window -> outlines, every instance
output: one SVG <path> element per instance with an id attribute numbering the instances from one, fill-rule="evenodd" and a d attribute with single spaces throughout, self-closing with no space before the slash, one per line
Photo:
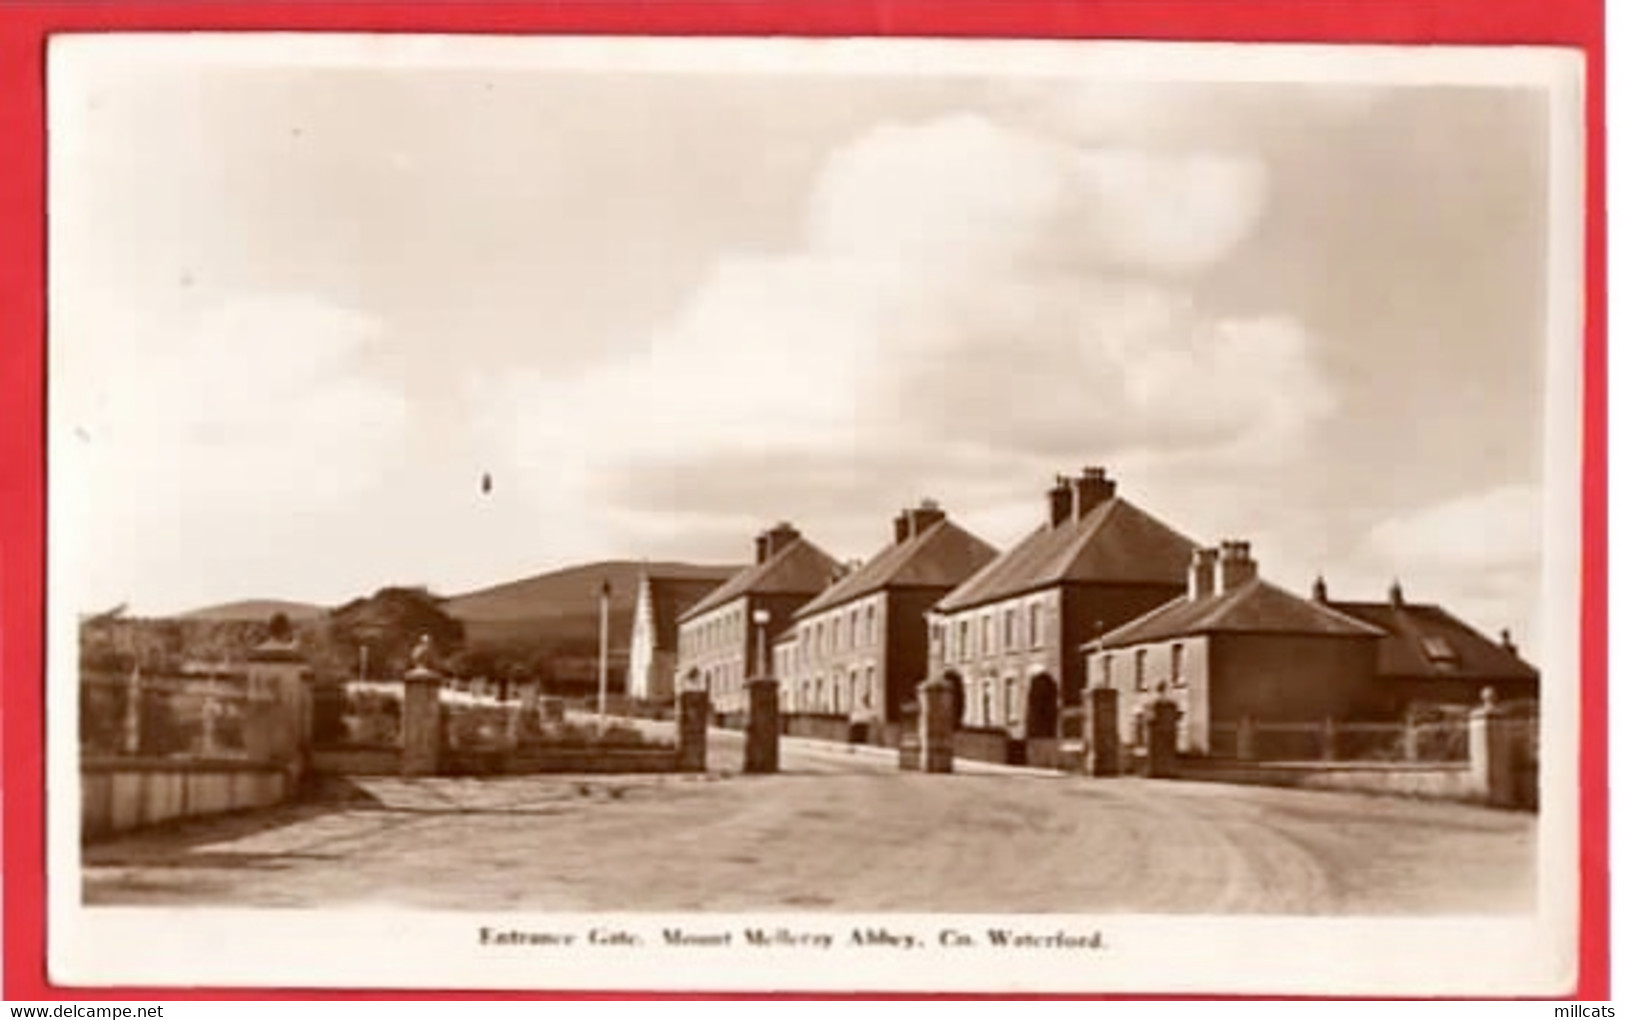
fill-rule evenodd
<path id="1" fill-rule="evenodd" d="M 1143 691 L 1147 690 L 1146 665 L 1147 653 L 1145 649 L 1135 651 L 1134 666 L 1134 683 L 1136 691 Z"/>
<path id="2" fill-rule="evenodd" d="M 1101 662 L 1100 686 L 1105 687 L 1111 687 L 1113 684 L 1112 667 L 1113 663 L 1113 658 L 1111 654 L 1107 653 L 1102 655 Z"/>
<path id="3" fill-rule="evenodd" d="M 1018 624 L 1018 610 L 1015 606 L 1006 609 L 1004 617 L 1004 632 L 1003 639 L 1004 647 L 1008 650 L 1013 650 L 1019 647 Z"/>
<path id="4" fill-rule="evenodd" d="M 1184 646 L 1180 643 L 1176 643 L 1171 646 L 1171 660 L 1170 669 L 1172 686 L 1184 686 L 1185 682 L 1184 667 Z"/>
<path id="5" fill-rule="evenodd" d="M 876 639 L 876 609 L 875 605 L 871 603 L 866 608 L 866 623 L 865 628 L 866 644 L 870 646 L 874 646 Z"/>
<path id="6" fill-rule="evenodd" d="M 1028 606 L 1028 648 L 1038 648 L 1042 646 L 1042 604 L 1035 603 Z"/>
<path id="7" fill-rule="evenodd" d="M 848 647 L 853 648 L 859 647 L 860 643 L 859 628 L 859 615 L 858 610 L 855 606 L 850 612 L 848 616 L 848 624 L 847 631 L 849 640 Z"/>
<path id="8" fill-rule="evenodd" d="M 1020 717 L 1020 683 L 1016 677 L 1008 677 L 1005 682 L 1005 694 L 1004 721 L 1006 725 L 1013 726 L 1017 725 Z"/>
<path id="9" fill-rule="evenodd" d="M 983 615 L 981 622 L 981 651 L 984 656 L 995 652 L 993 620 L 991 615 Z"/>
<path id="10" fill-rule="evenodd" d="M 866 673 L 865 692 L 863 702 L 864 709 L 873 709 L 878 696 L 876 685 L 875 666 L 867 666 Z"/>
<path id="11" fill-rule="evenodd" d="M 980 724 L 984 726 L 992 725 L 993 680 L 989 678 L 984 680 L 980 686 L 981 696 L 981 709 Z"/>
<path id="12" fill-rule="evenodd" d="M 1445 637 L 1434 635 L 1424 635 L 1421 640 L 1424 652 L 1432 664 L 1439 666 L 1449 668 L 1456 666 L 1459 662 L 1459 655 L 1450 642 Z"/>
<path id="13" fill-rule="evenodd" d="M 962 661 L 968 660 L 972 657 L 970 649 L 970 640 L 971 636 L 970 621 L 964 620 L 959 622 L 957 648 L 958 658 Z"/>

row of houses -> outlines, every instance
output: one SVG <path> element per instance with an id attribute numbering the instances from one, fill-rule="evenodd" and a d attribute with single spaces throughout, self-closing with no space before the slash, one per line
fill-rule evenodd
<path id="1" fill-rule="evenodd" d="M 1203 546 L 1119 495 L 1104 469 L 1091 467 L 1074 477 L 1059 477 L 1045 495 L 1043 523 L 1002 554 L 929 501 L 896 515 L 889 543 L 861 565 L 844 565 L 785 523 L 757 537 L 753 564 L 720 583 L 646 576 L 640 581 L 627 693 L 638 700 L 667 701 L 681 685 L 703 686 L 724 718 L 745 713 L 747 680 L 769 672 L 779 680 L 782 712 L 838 717 L 879 727 L 898 723 L 921 680 L 943 675 L 958 688 L 962 726 L 1003 731 L 1016 739 L 1054 738 L 1063 708 L 1080 703 L 1085 686 L 1115 687 L 1126 740 L 1150 699 L 1167 696 L 1181 705 L 1183 750 L 1208 751 L 1213 728 L 1244 719 L 1281 722 L 1397 718 L 1415 703 L 1476 703 L 1484 686 L 1509 699 L 1534 697 L 1539 678 L 1505 634 L 1493 641 L 1437 605 L 1407 603 L 1397 581 L 1383 602 L 1333 601 L 1322 578 L 1302 596 L 1263 579 L 1246 541 Z"/>

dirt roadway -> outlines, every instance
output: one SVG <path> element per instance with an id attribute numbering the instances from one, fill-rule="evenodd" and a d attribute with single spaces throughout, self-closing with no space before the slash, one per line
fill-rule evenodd
<path id="1" fill-rule="evenodd" d="M 985 766 L 944 777 L 898 772 L 890 754 L 786 740 L 783 775 L 769 776 L 520 777 L 496 779 L 359 779 L 341 797 L 103 842 L 87 849 L 84 889 L 89 904 L 319 906 L 373 903 L 448 909 L 801 911 L 1414 913 L 1522 911 L 1533 905 L 1534 817 L 1461 806 L 1339 794 L 1134 779 L 1094 781 Z M 713 766 L 728 769 L 738 744 L 726 737 L 714 742 Z"/>

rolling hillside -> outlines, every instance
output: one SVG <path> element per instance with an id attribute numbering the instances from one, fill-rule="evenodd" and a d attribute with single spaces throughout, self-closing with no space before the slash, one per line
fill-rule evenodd
<path id="1" fill-rule="evenodd" d="M 327 612 L 328 607 L 309 603 L 274 599 L 248 599 L 197 609 L 178 615 L 175 619 L 223 622 L 250 622 L 263 623 L 279 612 L 295 623 L 316 618 Z"/>
<path id="2" fill-rule="evenodd" d="M 519 642 L 557 647 L 563 645 L 595 646 L 598 632 L 598 594 L 605 579 L 611 584 L 610 629 L 611 646 L 623 650 L 629 642 L 638 577 L 644 569 L 661 576 L 722 581 L 739 570 L 741 566 L 705 566 L 682 563 L 626 561 L 622 560 L 582 565 L 452 596 L 445 604 L 446 611 L 464 622 L 470 645 Z"/>

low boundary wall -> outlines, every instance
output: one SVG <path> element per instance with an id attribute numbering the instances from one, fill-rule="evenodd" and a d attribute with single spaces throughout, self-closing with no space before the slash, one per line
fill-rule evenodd
<path id="1" fill-rule="evenodd" d="M 295 771 L 275 764 L 230 760 L 122 758 L 89 758 L 81 761 L 81 839 L 92 840 L 170 821 L 271 806 L 290 800 L 297 788 Z"/>
<path id="2" fill-rule="evenodd" d="M 1181 759 L 1178 772 L 1179 778 L 1220 782 L 1358 792 L 1472 802 L 1487 800 L 1487 793 L 1469 765 L 1464 763 L 1332 763 L 1311 762 L 1291 763 L 1247 763 L 1221 760 Z"/>

